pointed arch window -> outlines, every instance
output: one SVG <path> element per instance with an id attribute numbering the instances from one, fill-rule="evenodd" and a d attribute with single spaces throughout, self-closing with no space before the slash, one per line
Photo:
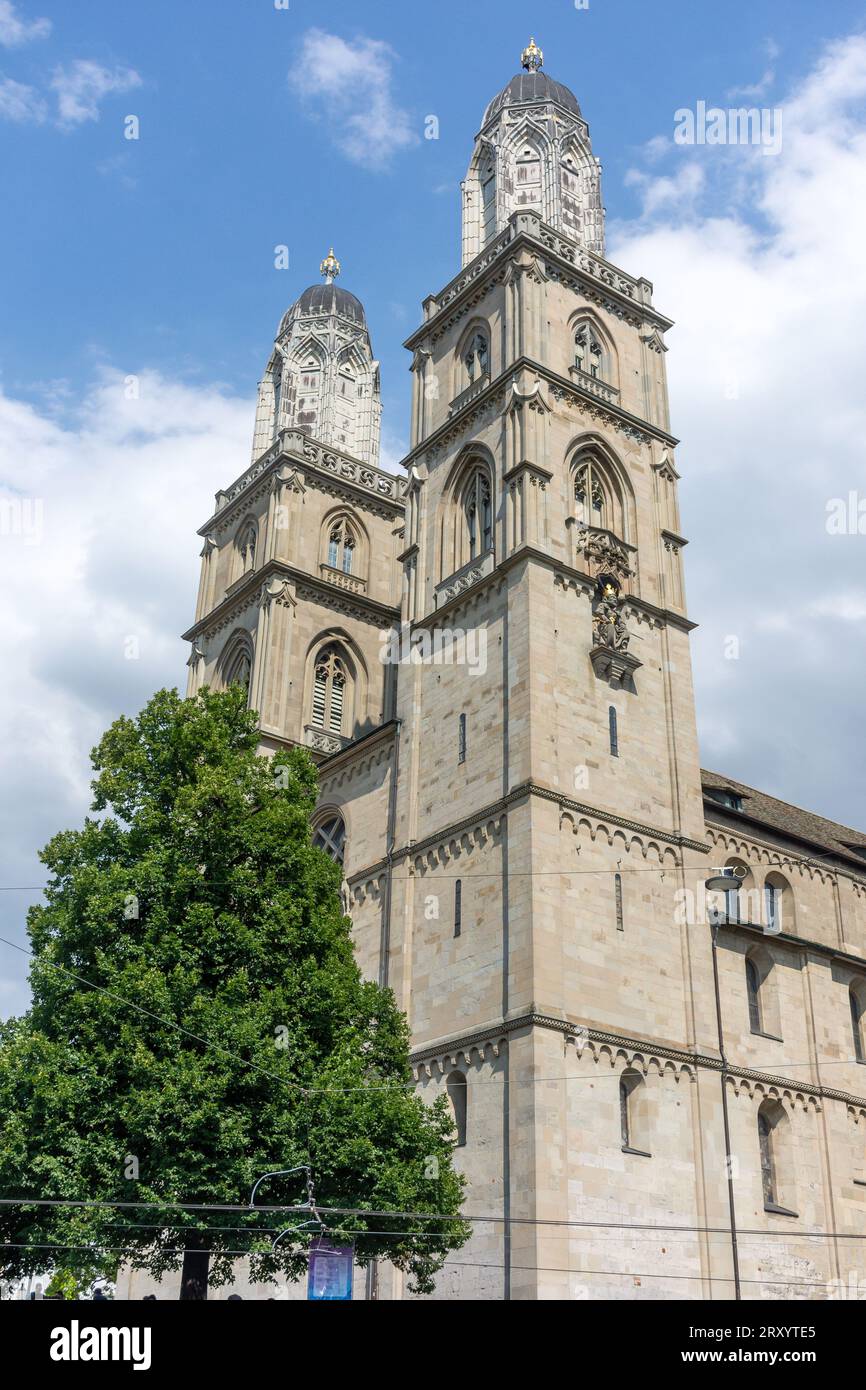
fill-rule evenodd
<path id="1" fill-rule="evenodd" d="M 774 1206 L 777 1201 L 777 1190 L 773 1149 L 772 1127 L 768 1115 L 762 1108 L 759 1112 L 757 1121 L 763 1196 L 765 1206 Z"/>
<path id="2" fill-rule="evenodd" d="M 273 379 L 274 402 L 274 427 L 275 433 L 279 433 L 281 426 L 281 417 L 283 390 L 283 386 L 282 363 L 280 362 L 274 367 L 272 381 Z"/>
<path id="3" fill-rule="evenodd" d="M 328 549 L 328 564 L 333 568 L 338 569 L 347 574 L 352 574 L 355 562 L 356 540 L 350 525 L 345 518 L 341 518 L 333 524 L 329 534 Z"/>
<path id="4" fill-rule="evenodd" d="M 344 861 L 346 834 L 345 825 L 340 815 L 332 815 L 318 824 L 313 831 L 312 841 L 313 845 L 323 850 L 337 863 L 342 865 Z"/>
<path id="5" fill-rule="evenodd" d="M 313 727 L 323 729 L 342 736 L 343 730 L 345 699 L 347 679 L 345 663 L 336 647 L 328 646 L 317 657 L 314 673 L 311 720 Z"/>
<path id="6" fill-rule="evenodd" d="M 613 529 L 609 524 L 609 509 L 605 490 L 602 480 L 602 471 L 592 458 L 579 464 L 575 472 L 574 495 L 578 520 L 587 525 L 607 529 Z"/>
<path id="7" fill-rule="evenodd" d="M 574 340 L 575 366 L 581 371 L 594 378 L 599 379 L 605 377 L 605 353 L 600 339 L 588 323 L 583 323 L 577 328 Z"/>
<path id="8" fill-rule="evenodd" d="M 491 486 L 488 475 L 481 469 L 475 469 L 463 493 L 463 509 L 467 528 L 468 546 L 468 560 L 473 560 L 492 549 L 493 543 Z"/>
<path id="9" fill-rule="evenodd" d="M 492 239 L 496 231 L 496 185 L 495 166 L 491 163 L 484 171 L 481 178 L 483 237 L 484 245 Z"/>
<path id="10" fill-rule="evenodd" d="M 237 546 L 240 563 L 240 574 L 242 575 L 254 569 L 257 543 L 257 532 L 254 523 L 247 523 L 241 530 L 238 537 Z"/>
<path id="11" fill-rule="evenodd" d="M 487 337 L 480 332 L 474 335 L 464 355 L 464 364 L 470 385 L 477 380 L 481 380 L 489 373 L 489 346 Z"/>

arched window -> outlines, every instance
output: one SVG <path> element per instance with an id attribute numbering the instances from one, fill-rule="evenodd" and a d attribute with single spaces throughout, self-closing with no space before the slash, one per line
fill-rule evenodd
<path id="1" fill-rule="evenodd" d="M 464 490 L 462 504 L 467 528 L 468 546 L 468 560 L 472 560 L 492 549 L 493 542 L 492 519 L 492 504 L 490 482 L 487 474 L 481 469 L 476 469 L 472 474 Z"/>
<path id="2" fill-rule="evenodd" d="M 606 376 L 605 367 L 605 353 L 601 340 L 590 325 L 585 322 L 578 326 L 574 339 L 574 366 L 594 379 L 600 379 Z"/>
<path id="3" fill-rule="evenodd" d="M 480 332 L 474 335 L 464 354 L 464 364 L 469 384 L 482 379 L 489 373 L 489 347 L 487 337 Z"/>
<path id="4" fill-rule="evenodd" d="M 339 814 L 331 814 L 316 825 L 313 830 L 312 839 L 313 845 L 321 849 L 326 853 L 337 863 L 342 865 L 344 860 L 346 834 L 344 822 Z"/>
<path id="5" fill-rule="evenodd" d="M 457 1147 L 466 1146 L 468 1110 L 468 1094 L 467 1077 L 461 1072 L 456 1070 L 449 1074 L 446 1080 L 446 1092 L 454 1120 L 457 1136 L 456 1141 Z"/>
<path id="6" fill-rule="evenodd" d="M 328 564 L 333 568 L 338 569 L 347 574 L 352 574 L 355 559 L 356 539 L 351 527 L 345 518 L 340 518 L 333 525 L 329 533 L 328 550 Z"/>
<path id="7" fill-rule="evenodd" d="M 746 981 L 750 1027 L 753 1033 L 763 1033 L 760 995 L 761 981 L 759 971 L 754 959 L 747 957 L 745 964 Z"/>
<path id="8" fill-rule="evenodd" d="M 721 920 L 733 924 L 758 922 L 759 918 L 760 895 L 754 884 L 754 879 L 747 865 L 740 860 L 730 859 L 724 868 L 724 873 L 733 879 L 737 890 L 724 895 L 724 903 L 721 913 Z"/>
<path id="9" fill-rule="evenodd" d="M 605 529 L 625 541 L 629 539 L 625 505 L 622 490 L 613 470 L 595 451 L 586 450 L 578 454 L 573 466 L 573 489 L 575 518 L 581 526 Z"/>
<path id="10" fill-rule="evenodd" d="M 339 735 L 343 733 L 346 680 L 346 669 L 344 660 L 335 646 L 328 646 L 319 653 L 315 663 L 312 702 L 312 726 Z"/>
<path id="11" fill-rule="evenodd" d="M 282 362 L 280 362 L 273 368 L 272 378 L 274 397 L 274 430 L 277 434 L 281 427 L 282 393 L 283 380 L 282 377 Z"/>
<path id="12" fill-rule="evenodd" d="M 866 1007 L 864 1007 L 864 996 L 866 996 L 866 987 L 862 984 L 852 983 L 849 989 L 849 1002 L 855 1060 L 859 1063 L 866 1063 L 866 1039 L 864 1039 L 864 1017 L 866 1017 Z"/>
<path id="13" fill-rule="evenodd" d="M 765 1205 L 775 1205 L 777 1201 L 777 1193 L 772 1136 L 772 1127 L 768 1117 L 762 1108 L 758 1114 L 757 1122 L 763 1195 Z"/>
<path id="14" fill-rule="evenodd" d="M 763 925 L 766 932 L 772 934 L 778 934 L 784 931 L 791 932 L 794 928 L 794 911 L 793 894 L 789 883 L 782 875 L 774 871 L 766 876 L 764 887 L 764 912 Z"/>
<path id="15" fill-rule="evenodd" d="M 634 1068 L 627 1068 L 621 1075 L 619 1081 L 619 1101 L 621 1144 L 624 1151 L 650 1156 L 647 1148 L 643 1147 L 647 1142 L 647 1119 L 644 1093 L 645 1085 L 643 1077 Z"/>
<path id="16" fill-rule="evenodd" d="M 239 561 L 239 577 L 254 569 L 257 543 L 257 531 L 254 523 L 250 522 L 244 524 L 238 534 L 236 545 Z"/>
<path id="17" fill-rule="evenodd" d="M 780 1102 L 772 1099 L 767 1099 L 761 1104 L 757 1118 L 757 1132 L 764 1208 L 790 1215 L 797 1215 L 791 1208 L 795 1193 L 793 1161 L 790 1151 L 789 1121 L 788 1116 Z"/>
<path id="18" fill-rule="evenodd" d="M 247 638 L 238 635 L 230 639 L 223 651 L 220 661 L 220 668 L 223 684 L 227 688 L 233 685 L 239 685 L 248 693 L 250 688 L 252 665 L 252 650 Z"/>
<path id="19" fill-rule="evenodd" d="M 495 167 L 492 162 L 483 171 L 481 177 L 482 205 L 483 245 L 492 240 L 496 232 L 496 184 Z"/>

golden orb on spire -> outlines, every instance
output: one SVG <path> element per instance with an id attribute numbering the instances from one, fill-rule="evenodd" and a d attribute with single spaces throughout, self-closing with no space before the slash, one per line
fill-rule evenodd
<path id="1" fill-rule="evenodd" d="M 334 280 L 341 272 L 341 264 L 335 256 L 333 246 L 329 250 L 328 255 L 324 258 L 320 264 L 320 273 L 325 279 L 326 283 L 331 284 Z"/>
<path id="2" fill-rule="evenodd" d="M 531 72 L 539 70 L 543 65 L 543 52 L 535 43 L 534 37 L 531 37 L 529 45 L 523 52 L 521 56 L 521 61 L 523 68 Z"/>

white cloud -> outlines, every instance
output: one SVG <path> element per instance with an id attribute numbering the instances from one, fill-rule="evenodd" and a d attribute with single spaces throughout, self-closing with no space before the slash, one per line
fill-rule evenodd
<path id="1" fill-rule="evenodd" d="M 46 18 L 40 18 L 30 22 L 20 17 L 14 4 L 9 0 L 0 0 L 0 44 L 9 47 L 16 47 L 47 36 L 51 32 L 52 26 L 51 21 Z"/>
<path id="2" fill-rule="evenodd" d="M 142 79 L 135 70 L 127 67 L 107 68 L 94 60 L 77 60 L 67 67 L 57 67 L 50 84 L 57 97 L 59 123 L 68 127 L 78 125 L 86 121 L 99 119 L 101 102 L 105 97 L 126 92 L 142 86 Z"/>
<path id="3" fill-rule="evenodd" d="M 866 498 L 866 404 L 861 383 L 866 351 L 866 264 L 861 249 L 866 203 L 866 38 L 858 35 L 829 45 L 804 81 L 783 100 L 784 136 L 779 153 L 770 159 L 748 146 L 701 150 L 702 183 L 694 181 L 695 148 L 671 150 L 671 166 L 638 175 L 645 210 L 637 221 L 612 227 L 608 253 L 614 261 L 653 280 L 657 305 L 677 321 L 667 340 L 673 428 L 683 441 L 678 452 L 683 527 L 690 540 L 685 566 L 690 614 L 700 625 L 692 645 L 704 764 L 841 820 L 866 825 L 860 782 L 853 775 L 855 749 L 862 745 L 862 691 L 866 682 L 866 607 L 863 595 L 866 535 L 830 533 L 826 525 L 831 499 Z M 725 638 L 740 638 L 739 659 L 725 659 Z"/>
<path id="4" fill-rule="evenodd" d="M 196 530 L 212 511 L 214 491 L 241 473 L 251 440 L 254 402 L 229 397 L 214 387 L 196 388 L 172 384 L 155 373 L 141 373 L 139 400 L 127 400 L 123 375 L 109 371 L 99 380 L 70 419 L 54 419 L 55 395 L 38 407 L 0 393 L 0 625 L 4 635 L 4 659 L 0 666 L 0 786 L 0 885 L 22 887 L 43 881 L 35 853 L 56 830 L 80 824 L 89 803 L 89 751 L 107 725 L 122 712 L 136 712 L 159 686 L 185 686 L 187 649 L 179 635 L 192 622 L 199 564 Z M 23 911 L 37 893 L 0 891 L 0 935 L 23 941 Z M 27 958 L 0 948 L 0 974 L 17 981 L 16 995 L 0 1005 L 13 1011 L 24 1005 Z M 125 644 L 128 637 L 138 638 L 140 658 L 126 659 Z"/>
<path id="5" fill-rule="evenodd" d="M 38 92 L 33 87 L 19 83 L 13 79 L 0 76 L 0 118 L 7 119 L 17 123 L 40 123 L 46 119 L 46 106 Z"/>
<path id="6" fill-rule="evenodd" d="M 290 87 L 311 112 L 324 120 L 335 144 L 350 161 L 372 171 L 381 171 L 387 168 L 395 154 L 418 141 L 420 137 L 413 128 L 410 113 L 398 105 L 393 94 L 393 65 L 397 55 L 387 42 L 363 37 L 351 42 L 314 27 L 304 34 L 297 64 L 289 74 Z"/>

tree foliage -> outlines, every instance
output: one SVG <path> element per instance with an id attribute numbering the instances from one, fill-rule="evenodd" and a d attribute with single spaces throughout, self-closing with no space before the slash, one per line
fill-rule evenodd
<path id="1" fill-rule="evenodd" d="M 125 1261 L 159 1275 L 179 1265 L 184 1249 L 209 1251 L 211 1284 L 226 1282 L 239 1252 L 254 1252 L 254 1276 L 273 1280 L 303 1275 L 310 1236 L 301 1215 L 264 1209 L 305 1199 L 304 1176 L 270 1181 L 261 1191 L 262 1211 L 224 1212 L 195 1206 L 247 1205 L 253 1184 L 265 1172 L 310 1165 L 317 1205 L 378 1214 L 327 1217 L 327 1233 L 355 1242 L 356 1260 L 386 1257 L 427 1291 L 448 1252 L 467 1238 L 458 1215 L 463 1183 L 452 1167 L 453 1124 L 444 1099 L 428 1108 L 411 1090 L 406 1023 L 389 991 L 361 978 L 340 901 L 340 868 L 310 842 L 317 785 L 315 766 L 300 748 L 259 757 L 256 723 L 239 688 L 183 700 L 175 692 L 159 691 L 136 719 L 117 719 L 94 750 L 94 812 L 81 829 L 57 833 L 41 854 L 50 874 L 45 903 L 30 909 L 32 1008 L 0 1028 L 0 1193 L 23 1201 L 0 1209 L 3 1272 L 12 1276 L 56 1263 L 94 1275 Z M 33 1206 L 33 1199 L 97 1200 L 106 1206 Z"/>

